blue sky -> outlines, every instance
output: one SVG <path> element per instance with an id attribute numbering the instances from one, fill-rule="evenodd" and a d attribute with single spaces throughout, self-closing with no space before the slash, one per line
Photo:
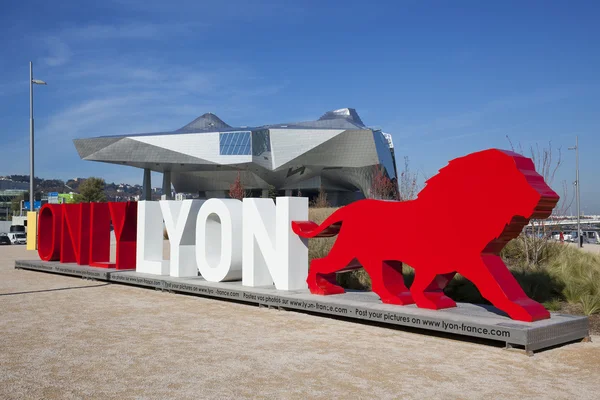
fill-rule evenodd
<path id="1" fill-rule="evenodd" d="M 511 148 L 506 136 L 526 150 L 533 145 L 563 147 L 563 163 L 553 183 L 555 189 L 574 180 L 575 155 L 566 149 L 580 136 L 582 211 L 600 214 L 600 77 L 600 23 L 600 3 L 592 1 L 388 1 L 169 1 L 108 0 L 100 2 L 66 1 L 9 2 L 3 6 L 0 21 L 0 175 L 28 172 L 28 61 L 34 61 L 34 77 L 47 81 L 49 86 L 35 87 L 36 145 L 37 175 L 48 178 L 103 176 L 107 181 L 141 183 L 142 172 L 138 169 L 79 161 L 72 138 L 176 129 L 205 112 L 214 112 L 231 125 L 251 125 L 316 119 L 327 110 L 353 106 L 367 125 L 378 126 L 393 134 L 399 161 L 406 155 L 421 178 L 432 175 L 454 157 L 490 147 Z"/>

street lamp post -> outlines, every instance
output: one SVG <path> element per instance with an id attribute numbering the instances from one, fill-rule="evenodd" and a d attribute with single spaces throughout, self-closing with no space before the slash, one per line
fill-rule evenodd
<path id="1" fill-rule="evenodd" d="M 30 211 L 34 211 L 34 204 L 35 200 L 34 191 L 34 129 L 33 106 L 33 85 L 35 84 L 46 85 L 46 82 L 39 80 L 33 79 L 33 73 L 32 62 L 29 63 L 30 69 L 30 197 Z"/>
<path id="2" fill-rule="evenodd" d="M 578 246 L 581 247 L 583 243 L 582 238 L 582 233 L 580 229 L 580 192 L 579 169 L 579 153 L 578 140 L 578 136 L 576 136 L 576 146 L 567 148 L 570 150 L 575 150 L 576 154 L 576 178 L 575 182 L 576 190 L 576 197 L 577 219 L 577 232 Z"/>

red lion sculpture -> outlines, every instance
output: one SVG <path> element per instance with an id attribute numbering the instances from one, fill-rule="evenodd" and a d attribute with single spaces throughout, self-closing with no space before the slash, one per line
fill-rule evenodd
<path id="1" fill-rule="evenodd" d="M 372 290 L 379 295 L 383 303 L 406 305 L 414 303 L 419 307 L 433 309 L 455 307 L 456 303 L 442 291 L 457 272 L 473 282 L 483 296 L 513 319 L 528 322 L 549 318 L 550 314 L 542 305 L 528 298 L 499 256 L 501 249 L 521 232 L 531 219 L 543 219 L 549 217 L 559 198 L 536 171 L 531 159 L 509 151 L 490 149 L 454 159 L 436 175 L 429 179 L 416 200 L 403 202 L 372 200 L 357 201 L 336 211 L 320 225 L 310 221 L 293 221 L 292 226 L 295 233 L 304 238 L 324 237 L 338 235 L 333 247 L 327 256 L 311 262 L 307 283 L 312 294 L 327 295 L 344 293 L 344 289 L 336 284 L 335 277 L 336 272 L 364 267 L 372 279 Z M 402 262 L 415 269 L 415 279 L 409 290 L 404 283 L 402 272 Z M 430 235 L 436 227 L 443 235 Z"/>

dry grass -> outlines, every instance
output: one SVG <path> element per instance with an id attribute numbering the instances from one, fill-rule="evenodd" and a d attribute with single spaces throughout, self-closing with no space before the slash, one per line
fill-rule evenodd
<path id="1" fill-rule="evenodd" d="M 556 280 L 562 284 L 561 296 L 571 304 L 577 304 L 581 305 L 583 313 L 587 315 L 595 314 L 600 312 L 600 255 L 588 253 L 582 251 L 576 248 L 555 244 L 554 247 L 561 247 L 561 251 L 548 263 L 548 269 L 550 273 Z"/>
<path id="2" fill-rule="evenodd" d="M 335 241 L 336 237 L 330 238 L 325 238 L 314 240 L 309 240 L 309 260 L 316 258 L 321 258 L 326 256 L 333 245 Z M 309 208 L 309 220 L 310 220 L 318 224 L 320 224 L 330 215 L 338 208 Z"/>
<path id="3" fill-rule="evenodd" d="M 352 271 L 338 274 L 337 279 L 339 284 L 348 289 L 370 290 L 371 286 L 370 278 L 363 268 Z M 327 255 L 335 242 L 336 237 L 332 237 L 330 238 L 326 238 L 309 240 L 309 260 L 316 258 L 322 258 Z M 326 218 L 334 212 L 338 208 L 325 207 L 327 208 L 309 208 L 309 218 L 310 220 L 319 224 L 323 222 Z"/>

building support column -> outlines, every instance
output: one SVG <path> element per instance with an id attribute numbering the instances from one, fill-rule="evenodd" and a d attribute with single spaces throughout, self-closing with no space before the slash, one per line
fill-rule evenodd
<path id="1" fill-rule="evenodd" d="M 141 200 L 151 200 L 151 170 L 148 168 L 144 168 L 143 187 L 142 193 Z"/>
<path id="2" fill-rule="evenodd" d="M 163 174 L 162 191 L 163 196 L 164 194 L 166 200 L 172 200 L 171 181 L 171 171 L 164 171 Z"/>
<path id="3" fill-rule="evenodd" d="M 292 197 L 292 190 L 290 189 L 286 189 L 285 192 L 285 197 Z"/>
<path id="4" fill-rule="evenodd" d="M 262 198 L 269 198 L 269 190 L 267 189 L 263 189 L 261 195 Z"/>

